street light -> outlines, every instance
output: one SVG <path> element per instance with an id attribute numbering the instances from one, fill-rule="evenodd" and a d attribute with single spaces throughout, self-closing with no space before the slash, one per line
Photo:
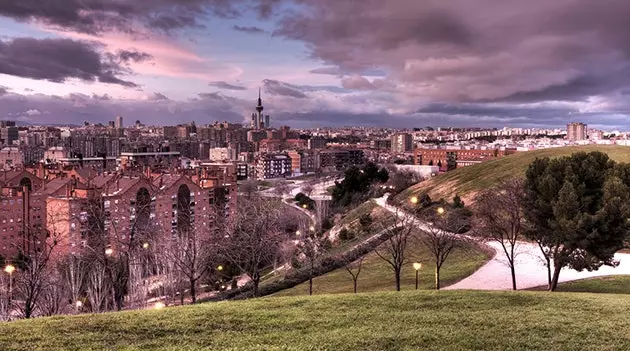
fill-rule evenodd
<path id="1" fill-rule="evenodd" d="M 162 302 L 156 302 L 154 306 L 154 309 L 162 309 L 166 307 L 166 305 Z"/>
<path id="2" fill-rule="evenodd" d="M 415 287 L 416 291 L 418 288 L 419 276 L 419 272 L 422 267 L 422 264 L 418 262 L 414 262 L 416 263 L 413 263 L 413 269 L 414 267 L 416 274 Z"/>
<path id="3" fill-rule="evenodd" d="M 417 196 L 413 196 L 410 200 L 411 203 L 415 205 L 416 204 L 418 203 L 418 198 Z"/>
<path id="4" fill-rule="evenodd" d="M 220 264 L 217 268 L 217 271 L 222 271 L 223 270 L 223 266 L 221 265 Z"/>
<path id="5" fill-rule="evenodd" d="M 307 204 L 303 204 L 302 207 L 302 208 L 307 209 L 308 205 L 307 207 Z"/>
<path id="6" fill-rule="evenodd" d="M 437 210 L 437 213 L 440 215 L 444 214 L 445 210 L 443 207 L 439 207 Z"/>
<path id="7" fill-rule="evenodd" d="M 299 230 L 296 231 L 296 236 L 300 236 L 301 235 L 301 231 Z"/>
<path id="8" fill-rule="evenodd" d="M 150 243 L 146 242 L 144 243 L 143 243 L 142 247 L 144 248 L 142 249 L 147 249 L 149 248 L 149 244 Z"/>
<path id="9" fill-rule="evenodd" d="M 113 250 L 112 248 L 108 248 L 105 250 L 105 254 L 108 256 L 111 256 L 113 254 Z"/>
<path id="10" fill-rule="evenodd" d="M 314 232 L 315 231 L 315 227 L 311 225 L 309 228 L 310 231 Z"/>
<path id="11" fill-rule="evenodd" d="M 78 313 L 83 305 L 83 303 L 79 300 L 77 300 L 75 304 L 76 308 L 76 310 Z"/>
<path id="12" fill-rule="evenodd" d="M 4 269 L 5 272 L 9 274 L 9 289 L 8 304 L 9 308 L 11 308 L 12 292 L 12 274 L 15 270 L 15 266 L 8 264 Z"/>

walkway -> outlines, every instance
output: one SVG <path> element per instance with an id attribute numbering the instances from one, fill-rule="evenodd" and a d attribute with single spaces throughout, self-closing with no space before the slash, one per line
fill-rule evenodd
<path id="1" fill-rule="evenodd" d="M 511 277 L 505 256 L 499 243 L 493 241 L 485 243 L 495 251 L 494 257 L 483 266 L 470 276 L 444 289 L 507 290 L 512 289 Z M 517 242 L 516 271 L 517 289 L 527 289 L 539 286 L 547 285 L 547 270 L 543 256 L 536 244 L 527 242 Z M 571 281 L 599 276 L 616 275 L 630 275 L 630 254 L 617 253 L 614 258 L 619 261 L 619 265 L 615 267 L 604 266 L 596 271 L 585 271 L 579 272 L 565 267 L 560 273 L 559 282 Z M 421 228 L 427 225 L 413 216 L 392 205 L 386 204 L 387 196 L 375 200 L 379 205 L 391 212 L 411 218 Z"/>

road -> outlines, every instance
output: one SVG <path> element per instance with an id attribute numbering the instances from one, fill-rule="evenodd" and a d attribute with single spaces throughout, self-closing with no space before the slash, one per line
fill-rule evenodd
<path id="1" fill-rule="evenodd" d="M 447 290 L 465 289 L 482 290 L 508 290 L 512 288 L 510 271 L 501 246 L 498 242 L 493 241 L 484 243 L 495 251 L 494 257 L 473 274 L 457 283 L 445 288 Z M 527 242 L 518 242 L 515 264 L 517 289 L 526 289 L 547 285 L 547 270 L 543 256 L 536 244 Z M 565 267 L 560 273 L 559 282 L 565 282 L 594 277 L 612 275 L 630 275 L 630 254 L 616 253 L 615 258 L 620 264 L 616 267 L 604 266 L 595 271 L 584 271 L 580 272 Z M 386 203 L 387 196 L 375 200 L 379 205 L 391 212 L 407 217 L 422 229 L 426 228 L 427 224 L 396 207 Z"/>

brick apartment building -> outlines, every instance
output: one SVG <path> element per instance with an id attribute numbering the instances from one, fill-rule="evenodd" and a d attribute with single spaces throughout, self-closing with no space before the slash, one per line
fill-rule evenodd
<path id="1" fill-rule="evenodd" d="M 479 150 L 475 149 L 471 150 L 465 149 L 436 149 L 420 148 L 414 150 L 414 164 L 419 165 L 441 165 L 442 169 L 446 169 L 449 161 L 456 162 L 458 167 L 467 166 L 498 158 L 515 153 L 517 150 L 505 149 L 497 149 Z"/>

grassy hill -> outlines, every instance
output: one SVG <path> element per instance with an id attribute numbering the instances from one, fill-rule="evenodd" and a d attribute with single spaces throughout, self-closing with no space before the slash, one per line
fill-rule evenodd
<path id="1" fill-rule="evenodd" d="M 267 298 L 244 301 L 206 304 L 157 310 L 46 318 L 0 324 L 0 350 L 309 350 L 552 350 L 630 350 L 630 296 L 533 292 L 409 291 L 351 295 L 347 294 L 306 297 Z"/>
<path id="2" fill-rule="evenodd" d="M 455 194 L 459 194 L 464 200 L 469 202 L 479 190 L 492 186 L 504 179 L 523 174 L 530 163 L 537 158 L 566 156 L 576 152 L 584 152 L 599 151 L 607 153 L 610 158 L 619 162 L 630 162 L 630 147 L 606 145 L 590 145 L 586 146 L 580 146 L 545 149 L 519 153 L 502 158 L 467 167 L 463 167 L 418 184 L 404 191 L 396 197 L 396 201 L 403 202 L 413 196 L 427 191 L 433 200 L 443 198 L 450 201 Z"/>
<path id="3" fill-rule="evenodd" d="M 461 249 L 453 252 L 440 271 L 442 287 L 453 284 L 472 274 L 492 257 L 492 253 L 476 245 L 471 244 L 465 249 Z M 394 289 L 395 283 L 391 267 L 373 252 L 368 254 L 363 262 L 358 281 L 358 292 L 390 291 Z M 435 264 L 431 261 L 431 257 L 427 248 L 414 241 L 410 241 L 408 249 L 409 261 L 403 269 L 401 280 L 401 290 L 408 290 L 415 289 L 415 271 L 412 266 L 412 262 L 421 262 L 423 267 L 419 275 L 419 289 L 434 289 L 434 274 Z M 336 270 L 314 279 L 313 284 L 315 294 L 347 293 L 353 291 L 353 282 L 349 273 L 344 268 Z M 303 283 L 293 288 L 281 291 L 275 295 L 282 296 L 291 296 L 308 294 L 308 283 Z"/>
<path id="4" fill-rule="evenodd" d="M 559 284 L 557 290 L 563 292 L 580 292 L 599 293 L 622 294 L 630 294 L 630 275 L 614 275 L 612 276 L 607 276 L 583 279 Z M 531 290 L 546 290 L 546 286 L 535 288 Z"/>

